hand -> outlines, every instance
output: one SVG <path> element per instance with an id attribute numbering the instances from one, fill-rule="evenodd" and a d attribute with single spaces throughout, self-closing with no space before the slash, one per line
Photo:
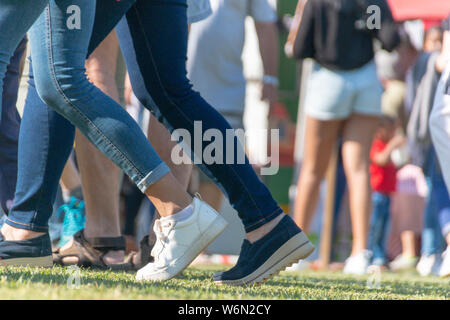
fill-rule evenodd
<path id="1" fill-rule="evenodd" d="M 277 86 L 273 85 L 274 84 L 263 83 L 262 93 L 261 98 L 262 101 L 264 101 L 268 102 L 270 107 L 272 107 L 278 100 L 278 90 Z"/>
<path id="2" fill-rule="evenodd" d="M 392 149 L 395 149 L 401 146 L 406 143 L 407 140 L 405 136 L 401 134 L 397 134 L 389 141 L 389 145 L 390 145 Z"/>

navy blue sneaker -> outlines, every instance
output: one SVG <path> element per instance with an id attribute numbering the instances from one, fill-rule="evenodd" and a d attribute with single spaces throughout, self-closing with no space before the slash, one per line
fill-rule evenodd
<path id="1" fill-rule="evenodd" d="M 49 235 L 47 234 L 28 240 L 14 241 L 5 241 L 0 233 L 0 266 L 27 266 L 48 267 L 52 267 L 53 263 L 51 248 L 51 243 Z"/>
<path id="2" fill-rule="evenodd" d="M 307 237 L 289 216 L 285 216 L 280 221 L 270 232 L 258 241 L 251 243 L 245 239 L 243 242 L 239 258 L 235 266 L 231 269 L 227 271 L 214 274 L 213 279 L 215 283 L 231 285 L 247 285 L 259 283 L 264 281 L 296 262 L 309 256 L 313 252 L 314 247 Z"/>

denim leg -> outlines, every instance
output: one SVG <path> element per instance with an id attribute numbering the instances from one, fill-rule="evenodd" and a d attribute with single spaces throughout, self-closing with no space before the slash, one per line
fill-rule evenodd
<path id="1" fill-rule="evenodd" d="M 79 27 L 71 28 L 66 27 L 66 9 L 73 4 L 71 0 L 51 0 L 49 5 L 30 30 L 30 38 L 36 86 L 39 95 L 47 104 L 61 114 L 77 127 L 98 149 L 104 153 L 123 170 L 143 192 L 146 188 L 164 175 L 168 173 L 168 169 L 148 142 L 138 125 L 121 106 L 97 88 L 86 78 L 84 66 L 95 16 L 95 2 L 88 0 L 81 0 L 76 3 L 80 6 L 81 23 Z"/>
<path id="2" fill-rule="evenodd" d="M 187 29 L 186 0 L 159 1 L 155 0 L 138 0 L 127 13 L 126 20 L 122 20 L 116 28 L 121 48 L 124 55 L 134 92 L 139 99 L 171 132 L 176 129 L 183 129 L 188 131 L 191 137 L 195 137 L 194 121 L 202 121 L 202 134 L 209 129 L 220 130 L 222 137 L 226 137 L 226 129 L 232 129 L 225 119 L 195 91 L 186 76 Z M 238 164 L 234 158 L 233 164 L 204 164 L 198 166 L 224 190 L 233 206 L 238 212 L 247 232 L 254 230 L 277 216 L 282 211 L 267 188 L 260 180 L 246 158 L 244 164 Z M 198 150 L 194 144 L 190 144 L 192 154 L 201 153 L 208 144 L 204 142 Z M 222 159 L 227 159 L 226 148 L 215 151 L 222 154 Z M 235 136 L 235 156 L 237 148 L 242 148 Z"/>
<path id="3" fill-rule="evenodd" d="M 368 248 L 372 251 L 373 255 L 372 259 L 373 261 L 377 260 L 385 262 L 386 260 L 386 237 L 387 227 L 389 219 L 390 201 L 390 196 L 378 192 L 374 192 L 372 196 L 373 204 L 373 209 L 371 219 L 369 234 L 369 239 Z"/>
<path id="4" fill-rule="evenodd" d="M 72 149 L 75 135 L 75 128 L 70 122 L 50 108 L 41 100 L 35 88 L 32 63 L 30 65 L 29 84 L 21 126 L 19 138 L 17 185 L 14 200 L 14 204 L 8 216 L 6 223 L 19 228 L 45 232 L 48 228 L 48 220 L 52 213 L 60 177 Z"/>
<path id="5" fill-rule="evenodd" d="M 6 71 L 14 52 L 25 35 L 27 31 L 38 17 L 48 2 L 48 0 L 24 0 L 20 1 L 14 0 L 2 0 L 0 3 L 0 82 L 0 88 L 3 88 L 3 81 Z M 0 109 L 1 111 L 2 90 L 0 90 Z"/>
<path id="6" fill-rule="evenodd" d="M 439 252 L 442 250 L 445 244 L 445 238 L 450 231 L 450 197 L 442 174 L 440 171 L 435 174 L 433 178 L 434 190 L 433 195 L 433 199 L 436 204 L 437 210 L 437 219 L 438 223 L 436 227 L 438 230 L 436 237 L 436 245 L 438 248 Z"/>
<path id="7" fill-rule="evenodd" d="M 37 91 L 44 101 L 78 127 L 83 134 L 113 161 L 122 168 L 139 187 L 143 192 L 150 185 L 169 172 L 168 168 L 160 159 L 132 118 L 115 102 L 95 87 L 86 79 L 84 67 L 94 18 L 95 2 L 85 0 L 76 2 L 80 8 L 81 20 L 80 28 L 69 29 L 66 25 L 66 8 L 73 4 L 69 1 L 52 1 L 30 31 L 30 38 Z M 40 228 L 46 228 L 57 185 L 55 177 L 59 178 L 68 155 L 65 151 L 55 155 L 56 161 L 50 160 L 55 152 L 47 152 L 46 146 L 50 145 L 50 141 L 43 141 L 43 153 L 39 163 L 44 166 L 51 163 L 60 165 L 61 170 L 56 169 L 53 175 L 42 170 L 35 185 L 40 190 L 47 188 L 46 179 L 50 179 L 48 197 L 40 201 L 25 194 L 21 197 L 29 202 L 35 213 L 31 215 L 29 210 L 21 212 L 17 204 L 17 210 L 12 211 L 7 223 L 19 223 L 21 227 L 36 230 Z M 64 146 L 68 147 L 67 141 L 73 141 L 73 127 L 69 127 L 72 133 L 64 136 L 65 141 Z M 60 125 L 64 123 L 61 118 L 47 121 L 48 125 Z M 63 132 L 51 132 L 47 135 L 48 139 L 60 137 Z M 41 115 L 61 117 L 58 113 L 41 111 Z M 37 137 L 29 135 L 30 140 Z M 40 210 L 39 202 L 44 209 Z M 19 166 L 19 178 L 21 175 Z M 21 186 L 27 186 L 24 182 Z"/>
<path id="8" fill-rule="evenodd" d="M 0 204 L 4 212 L 8 212 L 12 202 L 16 185 L 17 175 L 17 158 L 18 142 L 20 123 L 20 117 L 16 107 L 20 77 L 20 64 L 26 48 L 27 39 L 23 38 L 16 50 L 8 66 L 4 80 L 0 128 Z"/>
<path id="9" fill-rule="evenodd" d="M 426 179 L 428 186 L 428 193 L 426 201 L 424 216 L 424 225 L 422 233 L 421 246 L 421 254 L 427 256 L 439 253 L 440 247 L 440 231 L 438 217 L 438 209 L 433 195 L 435 186 L 430 176 L 427 176 Z"/>
<path id="10" fill-rule="evenodd" d="M 421 254 L 426 256 L 440 253 L 443 245 L 443 239 L 441 235 L 441 228 L 439 222 L 439 217 L 440 213 L 445 207 L 450 206 L 450 201 L 436 154 L 434 148 L 430 148 L 427 160 L 426 175 L 426 179 L 428 186 L 428 192 L 424 216 L 424 227 L 422 233 L 422 243 Z"/>

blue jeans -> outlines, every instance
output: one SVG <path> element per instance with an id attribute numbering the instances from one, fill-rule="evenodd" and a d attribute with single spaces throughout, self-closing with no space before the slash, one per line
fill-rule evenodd
<path id="1" fill-rule="evenodd" d="M 179 128 L 186 129 L 194 136 L 193 121 L 198 120 L 203 122 L 203 130 L 219 128 L 225 137 L 225 131 L 232 128 L 215 109 L 204 101 L 198 93 L 194 91 L 186 76 L 185 62 L 186 58 L 187 39 L 186 0 L 140 0 L 127 11 L 131 1 L 102 0 L 97 2 L 96 15 L 92 35 L 87 53 L 92 52 L 101 40 L 108 34 L 125 12 L 129 11 L 117 31 L 135 93 L 145 107 L 149 109 L 171 130 Z M 19 173 L 16 200 L 17 205 L 11 213 L 12 217 L 30 221 L 15 225 L 22 228 L 34 230 L 45 230 L 61 173 L 73 144 L 73 125 L 52 110 L 47 109 L 31 86 L 27 98 L 33 106 L 25 108 L 22 126 L 28 128 L 21 131 L 19 150 Z M 227 193 L 231 202 L 238 212 L 247 231 L 252 231 L 274 218 L 282 212 L 268 190 L 259 179 L 246 158 L 245 164 L 210 164 L 202 167 Z M 78 126 L 87 126 L 81 119 L 70 120 Z M 98 136 L 98 142 L 102 143 L 102 136 Z M 77 116 L 70 113 L 68 117 Z M 136 141 L 128 142 L 136 145 Z"/>
<path id="2" fill-rule="evenodd" d="M 50 148 L 36 149 L 35 137 L 41 136 L 47 139 L 59 139 L 63 131 L 54 131 L 53 123 L 48 118 L 60 118 L 56 113 L 36 112 L 36 105 L 42 105 L 35 93 L 49 106 L 72 123 L 100 150 L 104 153 L 123 170 L 142 191 L 168 173 L 169 169 L 162 161 L 147 140 L 141 129 L 122 107 L 87 80 L 84 67 L 95 17 L 96 2 L 91 0 L 80 0 L 76 1 L 79 11 L 81 24 L 77 27 L 69 28 L 67 10 L 74 4 L 72 0 L 51 0 L 48 5 L 29 31 L 35 85 L 36 91 L 31 91 L 26 102 L 23 126 L 21 130 L 19 156 L 19 165 L 18 182 L 14 205 L 6 220 L 7 224 L 32 230 L 43 231 L 48 230 L 48 220 L 52 212 L 51 208 L 56 194 L 56 186 L 40 188 L 40 183 L 46 184 L 48 178 L 59 180 L 65 161 L 52 163 L 45 160 L 59 152 L 65 153 L 70 149 L 64 140 L 64 149 L 54 144 Z M 67 137 L 73 142 L 73 126 Z"/>
<path id="3" fill-rule="evenodd" d="M 8 202 L 13 200 L 17 177 L 17 160 L 18 142 L 20 123 L 20 117 L 16 107 L 20 76 L 20 63 L 26 48 L 27 39 L 24 37 L 15 51 L 7 68 L 6 74 L 3 83 L 3 93 L 0 126 L 0 204 L 4 212 L 8 212 L 10 205 Z"/>
<path id="4" fill-rule="evenodd" d="M 372 259 L 373 263 L 378 265 L 382 265 L 386 263 L 386 237 L 389 220 L 390 210 L 390 205 L 391 201 L 389 195 L 378 192 L 373 192 L 372 198 L 373 204 L 373 208 L 371 218 L 369 234 L 368 249 L 373 253 Z"/>
<path id="5" fill-rule="evenodd" d="M 209 129 L 217 129 L 221 131 L 222 137 L 226 137 L 226 129 L 233 129 L 226 120 L 193 89 L 186 75 L 187 29 L 186 0 L 138 0 L 127 13 L 125 18 L 119 23 L 116 30 L 129 73 L 134 92 L 138 98 L 171 132 L 175 129 L 185 129 L 194 137 L 194 121 L 202 121 L 203 132 Z M 244 164 L 237 164 L 235 160 L 232 164 L 208 164 L 198 165 L 225 193 L 241 219 L 247 232 L 254 230 L 274 218 L 282 212 L 267 188 L 259 179 L 246 158 Z M 227 159 L 227 151 L 224 147 L 221 151 L 223 159 Z M 235 137 L 235 149 L 240 146 Z M 208 143 L 203 143 L 202 150 L 206 147 Z M 196 151 L 193 144 L 191 144 L 192 151 Z"/>
<path id="6" fill-rule="evenodd" d="M 0 88 L 3 88 L 3 80 L 5 76 L 7 68 L 14 53 L 20 42 L 24 37 L 27 31 L 38 17 L 48 2 L 48 0 L 2 0 L 0 3 L 0 82 Z M 0 112 L 2 108 L 2 90 L 0 90 Z"/>
<path id="7" fill-rule="evenodd" d="M 446 236 L 450 230 L 450 198 L 441 172 L 439 166 L 435 152 L 433 148 L 431 148 L 426 173 L 426 178 L 428 186 L 428 193 L 424 216 L 424 227 L 422 233 L 422 244 L 421 251 L 422 255 L 438 254 L 442 251 L 444 244 L 444 240 L 442 236 Z"/>

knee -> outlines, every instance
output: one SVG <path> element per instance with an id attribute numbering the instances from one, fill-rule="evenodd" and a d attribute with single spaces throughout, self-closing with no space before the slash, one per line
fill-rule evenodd
<path id="1" fill-rule="evenodd" d="M 305 165 L 302 169 L 301 176 L 301 183 L 314 186 L 318 186 L 321 182 L 324 177 L 324 172 L 313 166 L 309 165 Z"/>
<path id="2" fill-rule="evenodd" d="M 47 76 L 35 75 L 35 83 L 37 92 L 40 97 L 47 105 L 63 114 L 65 104 L 66 105 L 71 101 L 85 97 L 88 87 L 88 86 L 92 86 L 86 78 L 84 71 L 80 70 L 70 70 L 63 72 L 57 72 L 52 76 Z"/>
<path id="3" fill-rule="evenodd" d="M 40 98 L 44 102 L 49 106 L 53 107 L 57 107 L 60 103 L 60 97 L 59 93 L 55 84 L 50 77 L 45 76 L 35 75 L 34 78 L 34 82 L 35 88 Z"/>

